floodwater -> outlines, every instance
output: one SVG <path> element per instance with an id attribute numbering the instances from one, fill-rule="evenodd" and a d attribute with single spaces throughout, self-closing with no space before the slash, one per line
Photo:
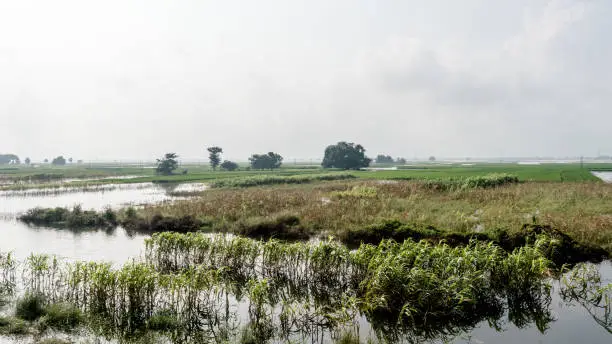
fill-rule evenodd
<path id="1" fill-rule="evenodd" d="M 595 172 L 591 172 L 593 175 L 599 178 L 606 183 L 612 183 L 612 172 L 600 171 L 602 172 L 593 171 Z"/>
<path id="2" fill-rule="evenodd" d="M 555 319 L 550 323 L 548 328 L 544 333 L 540 333 L 533 323 L 527 328 L 520 329 L 511 324 L 507 324 L 503 331 L 497 331 L 489 327 L 487 323 L 482 323 L 474 330 L 453 342 L 459 344 L 476 343 L 514 343 L 567 344 L 576 343 L 603 344 L 612 342 L 612 319 L 607 319 L 608 328 L 599 325 L 586 308 L 578 304 L 564 302 L 559 294 L 559 283 L 554 283 L 552 292 L 551 311 Z M 612 263 L 608 261 L 598 265 L 599 271 L 604 285 L 612 282 Z M 604 318 L 605 314 L 594 314 Z"/>
<path id="3" fill-rule="evenodd" d="M 33 207 L 68 207 L 79 204 L 85 209 L 93 209 L 100 210 L 108 206 L 115 208 L 174 200 L 173 192 L 204 190 L 203 184 L 164 185 L 147 184 L 123 184 L 125 185 L 102 186 L 86 190 L 63 188 L 59 189 L 12 192 L 0 192 L 0 252 L 12 251 L 18 260 L 22 260 L 32 253 L 47 253 L 69 260 L 92 260 L 113 262 L 117 265 L 143 255 L 145 235 L 131 235 L 121 228 L 112 231 L 98 230 L 74 232 L 64 229 L 34 228 L 17 221 L 15 216 Z M 554 284 L 549 307 L 554 319 L 546 325 L 547 329 L 542 333 L 533 321 L 528 321 L 519 328 L 516 319 L 512 319 L 506 314 L 502 321 L 501 329 L 492 328 L 486 321 L 451 340 L 450 343 L 462 344 L 475 343 L 546 343 L 567 344 L 580 342 L 585 343 L 612 343 L 611 327 L 611 319 L 605 319 L 599 323 L 586 308 L 578 304 L 564 302 L 559 294 L 560 285 Z M 608 261 L 599 265 L 599 269 L 605 284 L 612 283 L 612 264 Z M 362 319 L 360 326 L 361 338 L 365 339 L 374 335 L 366 321 Z M 237 305 L 238 312 L 247 314 L 248 310 L 244 305 Z M 15 343 L 9 339 L 0 337 L 0 343 Z M 612 173 L 608 174 L 612 183 Z M 428 342 L 435 343 L 440 341 L 433 340 Z"/>
<path id="4" fill-rule="evenodd" d="M 205 190 L 205 184 L 160 184 L 144 183 L 136 184 L 105 185 L 85 189 L 71 188 L 43 189 L 19 191 L 0 191 L 0 252 L 12 251 L 17 259 L 22 259 L 33 253 L 47 253 L 71 260 L 99 260 L 120 263 L 140 255 L 145 236 L 136 234 L 131 235 L 121 228 L 112 231 L 98 230 L 80 230 L 76 232 L 65 229 L 38 228 L 27 225 L 16 220 L 17 215 L 35 207 L 71 207 L 75 205 L 81 205 L 83 209 L 101 210 L 106 207 L 119 208 L 131 205 L 135 206 L 173 200 L 178 198 L 171 195 L 172 192 Z"/>

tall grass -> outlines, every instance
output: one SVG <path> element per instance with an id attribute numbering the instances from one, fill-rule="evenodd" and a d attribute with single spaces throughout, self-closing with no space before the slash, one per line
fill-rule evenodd
<path id="1" fill-rule="evenodd" d="M 265 241 L 222 235 L 160 233 L 147 240 L 145 261 L 129 262 L 120 267 L 98 262 L 59 262 L 53 257 L 32 255 L 23 265 L 25 292 L 43 296 L 46 304 L 73 305 L 87 316 L 88 327 L 96 334 L 110 338 L 136 339 L 148 331 L 162 332 L 173 343 L 217 342 L 240 337 L 245 324 L 248 337 L 258 342 L 274 339 L 288 341 L 304 336 L 315 338 L 356 325 L 363 313 L 380 338 L 393 341 L 405 338 L 425 340 L 456 334 L 484 320 L 499 321 L 508 306 L 521 324 L 538 322 L 545 325 L 550 322 L 547 273 L 551 263 L 539 253 L 550 243 L 543 236 L 536 243 L 510 253 L 491 243 L 472 242 L 462 248 L 408 240 L 402 243 L 384 241 L 378 245 L 363 245 L 353 251 L 334 241 L 315 243 L 283 243 L 275 240 Z M 44 306 L 41 320 L 53 313 L 56 320 L 45 320 L 48 325 L 77 324 L 81 318 L 78 312 L 66 306 Z M 235 312 L 241 303 L 248 309 L 248 321 Z M 527 302 L 529 313 L 523 307 Z"/>
<path id="2" fill-rule="evenodd" d="M 454 190 L 436 191 L 431 189 L 422 181 L 366 182 L 357 181 L 338 181 L 320 184 L 286 185 L 263 188 L 225 189 L 209 189 L 197 198 L 165 204 L 145 206 L 139 214 L 147 219 L 157 214 L 177 217 L 191 215 L 213 223 L 212 227 L 220 226 L 226 228 L 239 221 L 246 223 L 258 219 L 271 219 L 288 214 L 298 217 L 301 226 L 310 232 L 321 237 L 332 235 L 338 237 L 389 221 L 397 220 L 417 228 L 433 227 L 443 232 L 458 233 L 468 235 L 481 233 L 490 234 L 503 230 L 512 235 L 521 235 L 525 224 L 547 225 L 568 235 L 579 243 L 600 246 L 612 254 L 612 186 L 601 183 L 521 183 L 489 188 L 459 188 Z"/>
<path id="3" fill-rule="evenodd" d="M 302 184 L 311 183 L 317 181 L 325 181 L 342 180 L 355 178 L 355 176 L 348 174 L 310 174 L 306 175 L 294 175 L 290 176 L 270 175 L 264 175 L 238 178 L 222 179 L 212 182 L 210 187 L 217 188 L 228 187 L 239 188 L 259 186 L 281 184 Z"/>
<path id="4" fill-rule="evenodd" d="M 515 175 L 505 174 L 489 174 L 491 175 L 479 176 L 473 176 L 465 178 L 435 179 L 431 179 L 423 182 L 426 187 L 430 189 L 443 191 L 468 189 L 475 188 L 492 188 L 519 183 L 519 179 Z"/>

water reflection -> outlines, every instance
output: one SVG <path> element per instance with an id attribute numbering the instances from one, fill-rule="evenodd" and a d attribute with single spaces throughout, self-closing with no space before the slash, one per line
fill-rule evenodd
<path id="1" fill-rule="evenodd" d="M 0 252 L 13 251 L 17 257 L 24 258 L 33 252 L 38 253 L 42 252 L 73 260 L 81 259 L 110 261 L 119 263 L 140 255 L 143 244 L 144 236 L 119 228 L 112 230 L 73 231 L 31 227 L 15 220 L 18 214 L 36 207 L 71 207 L 76 204 L 81 204 L 83 209 L 103 210 L 105 206 L 118 207 L 154 203 L 177 199 L 171 192 L 182 191 L 202 191 L 207 187 L 202 184 L 156 184 L 146 183 L 103 186 L 92 188 L 85 191 L 81 189 L 63 188 L 51 190 L 36 190 L 0 192 Z"/>

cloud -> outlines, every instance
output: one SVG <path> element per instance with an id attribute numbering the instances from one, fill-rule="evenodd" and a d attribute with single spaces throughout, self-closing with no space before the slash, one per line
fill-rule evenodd
<path id="1" fill-rule="evenodd" d="M 341 0 L 333 3 L 318 0 L 302 1 L 292 7 L 279 0 L 269 0 L 255 5 L 245 1 L 214 3 L 187 0 L 181 3 L 114 1 L 95 7 L 79 1 L 62 0 L 50 5 L 27 0 L 0 5 L 0 31 L 13 33 L 0 38 L 0 150 L 35 156 L 68 155 L 86 159 L 153 158 L 171 150 L 185 157 L 205 159 L 205 145 L 221 145 L 231 159 L 245 160 L 251 153 L 275 150 L 290 158 L 320 158 L 326 145 L 342 140 L 360 142 L 372 153 L 412 156 L 576 155 L 609 150 L 607 129 L 612 121 L 606 112 L 612 104 L 610 87 L 612 48 L 608 43 L 612 3 L 602 0 L 522 0 L 493 2 L 482 0 L 444 0 L 367 3 Z M 31 12 L 32 6 L 38 6 L 45 14 Z"/>

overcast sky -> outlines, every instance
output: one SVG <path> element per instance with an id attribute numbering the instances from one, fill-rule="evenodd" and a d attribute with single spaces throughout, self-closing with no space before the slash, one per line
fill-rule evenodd
<path id="1" fill-rule="evenodd" d="M 404 157 L 562 156 L 612 154 L 612 66 L 612 1 L 606 0 L 238 0 L 92 0 L 0 0 L 0 152 L 29 156 L 35 161 L 61 154 L 79 159 L 151 159 L 173 150 L 186 159 L 206 158 L 205 146 L 218 145 L 224 148 L 226 158 L 245 160 L 252 153 L 275 151 L 289 159 L 321 158 L 326 145 L 342 140 L 362 143 L 371 156 L 381 153 Z"/>

